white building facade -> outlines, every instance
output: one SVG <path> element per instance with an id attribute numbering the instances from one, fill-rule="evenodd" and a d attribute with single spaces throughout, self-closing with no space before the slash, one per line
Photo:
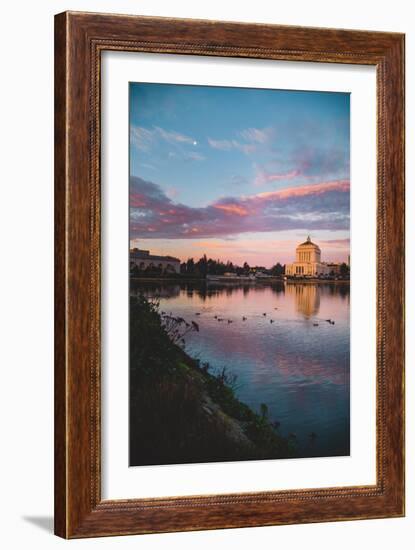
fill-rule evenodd
<path id="1" fill-rule="evenodd" d="M 169 256 L 150 255 L 150 251 L 135 248 L 130 251 L 130 265 L 134 266 L 143 271 L 148 268 L 153 269 L 159 269 L 163 272 L 168 273 L 180 273 L 180 260 L 177 258 Z"/>
<path id="2" fill-rule="evenodd" d="M 291 264 L 286 264 L 285 273 L 288 276 L 298 276 L 296 277 L 313 276 L 326 275 L 330 273 L 330 271 L 327 265 L 321 262 L 321 251 L 318 245 L 312 242 L 309 236 L 306 241 L 297 246 L 296 251 L 296 260 Z"/>

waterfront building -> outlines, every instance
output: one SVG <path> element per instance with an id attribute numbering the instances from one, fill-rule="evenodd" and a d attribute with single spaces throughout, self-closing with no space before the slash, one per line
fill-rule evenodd
<path id="1" fill-rule="evenodd" d="M 312 242 L 309 236 L 308 236 L 307 240 L 296 247 L 296 260 L 291 264 L 287 264 L 285 272 L 286 276 L 297 276 L 297 277 L 326 275 L 330 273 L 328 266 L 324 263 L 321 262 L 321 251 L 318 245 Z"/>
<path id="2" fill-rule="evenodd" d="M 339 263 L 328 263 L 326 264 L 329 271 L 329 274 L 338 275 L 340 275 L 341 269 L 341 264 Z"/>
<path id="3" fill-rule="evenodd" d="M 130 266 L 136 266 L 139 270 L 144 270 L 148 268 L 153 269 L 159 269 L 163 272 L 170 273 L 180 273 L 180 259 L 170 256 L 151 255 L 149 250 L 144 250 L 136 248 L 130 250 Z"/>

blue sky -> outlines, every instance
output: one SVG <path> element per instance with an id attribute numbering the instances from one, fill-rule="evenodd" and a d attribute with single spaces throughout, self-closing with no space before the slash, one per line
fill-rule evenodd
<path id="1" fill-rule="evenodd" d="M 338 93 L 130 83 L 130 158 L 131 234 L 132 244 L 148 248 L 157 253 L 174 253 L 182 259 L 215 251 L 217 258 L 241 261 L 245 249 L 251 263 L 257 259 L 265 264 L 292 260 L 294 245 L 310 232 L 314 241 L 323 243 L 327 260 L 345 260 L 349 252 L 349 213 L 350 101 L 349 94 Z M 264 246 L 257 250 L 262 241 Z"/>

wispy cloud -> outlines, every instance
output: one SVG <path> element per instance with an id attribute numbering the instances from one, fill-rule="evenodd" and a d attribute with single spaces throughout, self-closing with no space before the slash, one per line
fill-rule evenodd
<path id="1" fill-rule="evenodd" d="M 231 202 L 227 204 L 214 204 L 213 207 L 227 213 L 239 216 L 246 216 L 250 213 L 249 212 L 246 207 L 240 204 L 232 204 Z"/>
<path id="2" fill-rule="evenodd" d="M 159 127 L 154 127 L 154 132 L 160 136 L 161 138 L 170 143 L 183 143 L 192 144 L 195 142 L 194 138 L 185 135 L 174 131 L 168 131 L 163 129 Z"/>
<path id="3" fill-rule="evenodd" d="M 329 192 L 336 191 L 345 193 L 349 193 L 350 189 L 350 184 L 348 180 L 342 180 L 344 181 L 325 182 L 321 183 L 288 188 L 280 190 L 258 193 L 255 197 L 263 199 L 277 198 L 281 199 L 285 199 L 297 197 L 325 195 Z"/>
<path id="4" fill-rule="evenodd" d="M 294 179 L 302 182 L 321 181 L 322 178 L 327 179 L 339 179 L 349 177 L 350 169 L 349 153 L 347 148 L 330 147 L 326 146 L 306 145 L 287 151 L 273 147 L 273 155 L 269 161 L 262 165 L 253 164 L 256 174 L 253 184 L 259 186 L 281 181 L 286 181 Z"/>
<path id="5" fill-rule="evenodd" d="M 248 178 L 245 176 L 238 174 L 232 174 L 227 182 L 229 184 L 233 186 L 239 186 L 244 185 L 248 183 Z"/>
<path id="6" fill-rule="evenodd" d="M 184 144 L 193 145 L 197 141 L 191 137 L 172 130 L 166 130 L 158 126 L 154 126 L 150 128 L 146 128 L 142 126 L 131 126 L 130 133 L 132 144 L 139 149 L 145 151 L 149 150 L 153 146 L 160 140 L 162 140 L 170 144 Z"/>
<path id="7" fill-rule="evenodd" d="M 243 143 L 236 140 L 215 140 L 208 137 L 208 143 L 212 148 L 224 151 L 229 151 L 233 149 L 238 150 L 246 154 L 253 153 L 257 148 L 255 144 L 249 143 Z"/>
<path id="8" fill-rule="evenodd" d="M 172 186 L 166 189 L 166 195 L 171 199 L 172 199 L 176 198 L 179 194 L 179 193 L 178 189 Z"/>
<path id="9" fill-rule="evenodd" d="M 271 128 L 258 129 L 256 128 L 248 128 L 237 133 L 236 138 L 232 139 L 218 139 L 208 138 L 208 142 L 211 147 L 218 150 L 226 151 L 237 150 L 247 155 L 256 152 L 260 146 L 266 144 L 272 137 L 275 131 Z"/>
<path id="10" fill-rule="evenodd" d="M 146 151 L 149 150 L 154 141 L 154 131 L 142 127 L 130 126 L 130 136 L 131 144 L 138 149 L 142 151 Z"/>
<path id="11" fill-rule="evenodd" d="M 338 239 L 320 240 L 320 243 L 326 247 L 329 247 L 337 249 L 349 249 L 350 247 L 350 238 L 347 238 L 343 239 Z"/>
<path id="12" fill-rule="evenodd" d="M 205 160 L 205 156 L 200 153 L 189 151 L 191 152 L 184 153 L 184 160 L 191 160 L 200 161 Z"/>
<path id="13" fill-rule="evenodd" d="M 239 132 L 240 137 L 249 142 L 266 143 L 273 137 L 275 132 L 273 128 L 267 128 L 261 129 L 253 128 L 249 128 Z"/>
<path id="14" fill-rule="evenodd" d="M 321 182 L 317 184 L 293 187 L 281 190 L 265 192 L 241 197 L 225 197 L 215 201 L 204 207 L 192 207 L 177 203 L 167 196 L 157 184 L 132 176 L 130 184 L 131 222 L 131 238 L 163 238 L 167 239 L 205 237 L 227 237 L 252 232 L 264 232 L 290 230 L 349 230 L 350 185 L 348 180 Z"/>
<path id="15" fill-rule="evenodd" d="M 297 169 L 291 170 L 286 172 L 282 172 L 270 173 L 264 170 L 260 170 L 256 176 L 254 182 L 255 185 L 261 185 L 277 181 L 291 180 L 301 175 L 301 171 Z"/>
<path id="16" fill-rule="evenodd" d="M 157 154 L 163 157 L 170 159 L 176 158 L 187 162 L 194 161 L 201 161 L 205 160 L 205 156 L 197 151 L 193 150 L 198 144 L 197 140 L 190 136 L 171 130 L 167 130 L 158 126 L 153 126 L 149 129 L 142 126 L 131 126 L 130 133 L 130 138 L 132 146 L 141 151 L 147 153 L 152 153 L 156 150 Z M 144 162 L 141 166 L 147 166 Z"/>
<path id="17" fill-rule="evenodd" d="M 294 151 L 292 157 L 292 161 L 298 168 L 301 173 L 308 177 L 317 177 L 322 174 L 349 173 L 350 161 L 348 148 L 325 147 L 307 146 Z"/>

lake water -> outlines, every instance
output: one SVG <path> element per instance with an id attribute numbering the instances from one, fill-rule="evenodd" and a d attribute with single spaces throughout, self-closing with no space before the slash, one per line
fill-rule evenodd
<path id="1" fill-rule="evenodd" d="M 349 285 L 341 283 L 259 283 L 242 286 L 235 284 L 141 282 L 131 281 L 131 292 L 160 297 L 160 310 L 197 322 L 200 330 L 186 335 L 185 350 L 193 357 L 209 363 L 215 372 L 224 367 L 236 377 L 236 395 L 258 413 L 262 403 L 267 406 L 269 419 L 279 423 L 279 433 L 296 438 L 299 457 L 349 455 L 349 397 L 350 327 L 349 318 L 350 300 Z"/>

